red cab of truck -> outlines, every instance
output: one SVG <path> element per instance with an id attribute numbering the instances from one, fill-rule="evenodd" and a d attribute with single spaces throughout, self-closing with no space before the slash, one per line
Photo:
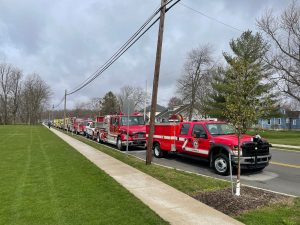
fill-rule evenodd
<path id="1" fill-rule="evenodd" d="M 143 116 L 138 113 L 133 114 L 128 116 L 123 114 L 117 115 L 108 115 L 103 117 L 103 119 L 99 119 L 99 125 L 97 128 L 97 140 L 100 142 L 109 143 L 117 146 L 118 150 L 124 150 L 127 144 L 127 140 L 129 146 L 145 147 L 146 141 L 146 129 L 144 120 Z M 102 127 L 101 125 L 102 122 Z"/>
<path id="2" fill-rule="evenodd" d="M 73 126 L 72 132 L 73 132 L 77 134 L 83 133 L 82 132 L 82 130 L 80 128 L 80 124 L 85 120 L 81 118 L 75 118 L 73 121 L 73 123 L 72 128 Z"/>
<path id="3" fill-rule="evenodd" d="M 208 160 L 210 164 L 218 174 L 225 175 L 229 174 L 229 158 L 231 158 L 232 165 L 235 167 L 237 165 L 238 147 L 238 139 L 233 126 L 230 125 L 224 122 L 216 121 L 206 121 L 192 121 L 163 124 L 155 124 L 153 143 L 153 151 L 155 157 L 162 157 L 171 152 L 190 155 L 203 158 Z M 240 144 L 241 150 L 240 157 L 242 169 L 253 169 L 262 170 L 267 166 L 271 157 L 269 150 L 270 145 L 266 140 L 248 135 L 242 135 Z M 148 138 L 149 130 L 149 125 L 146 126 L 146 135 Z"/>

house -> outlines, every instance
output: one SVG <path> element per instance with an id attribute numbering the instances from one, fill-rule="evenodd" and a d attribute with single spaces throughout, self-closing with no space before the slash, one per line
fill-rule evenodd
<path id="1" fill-rule="evenodd" d="M 259 119 L 258 124 L 259 127 L 265 129 L 299 129 L 300 131 L 300 111 L 293 111 L 284 109 L 280 109 L 281 115 L 281 116 L 275 118 L 275 117 L 267 119 Z"/>
<path id="2" fill-rule="evenodd" d="M 165 110 L 167 109 L 165 107 L 158 104 L 157 104 L 156 108 L 156 112 L 155 115 L 159 114 L 160 113 Z M 150 118 L 151 110 L 151 105 L 150 105 L 146 107 L 146 117 L 149 118 Z M 141 112 L 140 113 L 144 114 L 142 113 L 144 113 L 144 109 L 143 109 L 139 111 Z"/>

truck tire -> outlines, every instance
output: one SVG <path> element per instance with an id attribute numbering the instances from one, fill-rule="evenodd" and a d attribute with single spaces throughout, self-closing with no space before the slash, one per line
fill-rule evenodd
<path id="1" fill-rule="evenodd" d="M 228 175 L 230 170 L 228 155 L 227 157 L 226 155 L 222 153 L 215 156 L 214 155 L 213 162 L 213 166 L 216 173 L 224 176 Z"/>
<path id="2" fill-rule="evenodd" d="M 118 150 L 123 151 L 125 150 L 124 146 L 122 146 L 122 142 L 120 138 L 118 138 L 116 144 Z"/>
<path id="3" fill-rule="evenodd" d="M 163 153 L 160 147 L 160 144 L 156 143 L 155 143 L 153 147 L 153 152 L 155 157 L 158 158 L 162 158 L 164 154 Z"/>

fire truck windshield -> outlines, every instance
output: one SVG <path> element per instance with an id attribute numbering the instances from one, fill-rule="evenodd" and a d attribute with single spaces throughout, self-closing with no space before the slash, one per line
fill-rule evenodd
<path id="1" fill-rule="evenodd" d="M 235 131 L 234 127 L 228 124 L 224 123 L 218 123 L 214 124 L 206 124 L 206 127 L 210 133 L 210 134 L 214 136 L 215 135 L 225 135 L 234 134 L 235 132 Z"/>
<path id="2" fill-rule="evenodd" d="M 129 121 L 129 125 L 143 125 L 145 124 L 144 119 L 142 116 L 132 116 L 126 117 L 128 116 L 122 116 L 120 121 L 120 125 L 123 126 L 128 125 L 128 121 Z"/>

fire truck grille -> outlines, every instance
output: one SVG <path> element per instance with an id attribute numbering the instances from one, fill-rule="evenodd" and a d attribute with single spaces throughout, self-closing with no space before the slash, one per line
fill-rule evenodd
<path id="1" fill-rule="evenodd" d="M 257 143 L 255 142 L 245 142 L 247 143 L 243 143 L 242 148 L 242 155 L 246 157 L 251 156 L 258 156 L 269 155 L 269 144 L 264 142 Z"/>
<path id="2" fill-rule="evenodd" d="M 138 138 L 138 139 L 147 137 L 145 135 L 145 133 L 137 133 L 132 136 L 136 139 Z"/>

